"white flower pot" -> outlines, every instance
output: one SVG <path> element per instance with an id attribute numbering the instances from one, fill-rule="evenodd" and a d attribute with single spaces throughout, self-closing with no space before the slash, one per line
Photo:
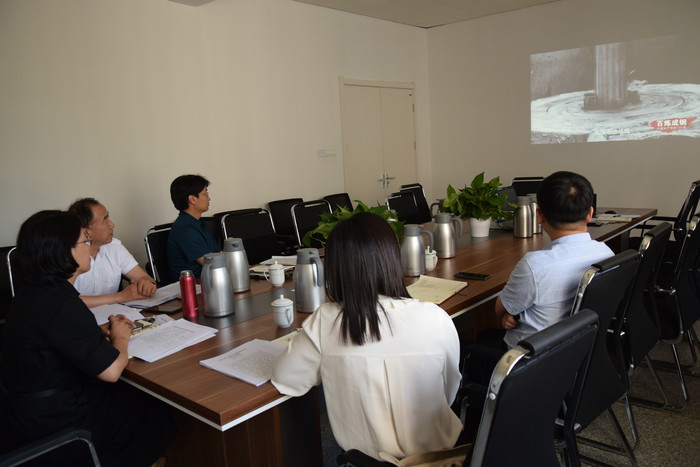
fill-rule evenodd
<path id="1" fill-rule="evenodd" d="M 469 223 L 472 237 L 488 237 L 491 221 L 491 219 L 483 220 L 474 218 L 470 218 Z"/>

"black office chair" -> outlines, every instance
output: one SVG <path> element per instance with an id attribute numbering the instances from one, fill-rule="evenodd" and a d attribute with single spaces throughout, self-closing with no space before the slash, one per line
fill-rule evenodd
<path id="1" fill-rule="evenodd" d="M 278 239 L 284 244 L 287 251 L 293 251 L 294 247 L 298 245 L 291 210 L 293 205 L 304 202 L 302 198 L 292 198 L 288 199 L 277 200 L 268 202 L 268 210 L 273 221 L 273 225 Z"/>
<path id="2" fill-rule="evenodd" d="M 201 217 L 201 221 L 205 223 L 211 232 L 220 250 L 223 248 L 223 242 L 224 238 L 223 233 L 221 226 L 220 218 L 213 216 L 208 216 L 206 217 Z"/>
<path id="3" fill-rule="evenodd" d="M 315 238 L 310 238 L 310 245 L 304 244 L 304 239 L 307 233 L 316 228 L 321 220 L 321 214 L 328 213 L 332 211 L 330 203 L 325 200 L 314 200 L 295 204 L 291 209 L 295 232 L 297 239 L 298 245 L 303 245 L 315 248 L 323 247 L 324 243 L 321 239 Z"/>
<path id="4" fill-rule="evenodd" d="M 531 465 L 541 466 L 559 466 L 553 435 L 555 421 L 563 403 L 568 407 L 570 417 L 574 416 L 597 330 L 597 315 L 588 309 L 583 311 L 523 340 L 502 357 L 492 374 L 477 436 L 471 454 L 463 465 L 480 466 Z M 377 467 L 391 465 L 374 459 L 356 450 L 350 450 L 338 456 L 338 465 Z M 515 434 L 514 428 L 520 427 Z"/>
<path id="5" fill-rule="evenodd" d="M 422 185 L 418 183 L 412 183 L 414 184 L 401 185 L 400 192 L 409 192 L 413 193 L 417 211 L 415 222 L 410 222 L 420 224 L 432 221 L 431 209 L 428 205 Z"/>
<path id="6" fill-rule="evenodd" d="M 407 224 L 420 224 L 420 217 L 414 193 L 410 191 L 392 193 L 387 199 L 386 203 L 388 207 L 396 213 L 399 221 L 403 221 Z"/>
<path id="7" fill-rule="evenodd" d="M 257 264 L 276 255 L 282 255 L 283 246 L 278 242 L 270 214 L 266 209 L 254 208 L 227 212 L 221 218 L 221 226 L 225 238 L 241 238 L 250 264 Z"/>
<path id="8" fill-rule="evenodd" d="M 345 208 L 351 211 L 354 209 L 352 202 L 348 193 L 339 193 L 335 194 L 329 195 L 323 197 L 330 205 L 332 210 L 334 211 L 340 207 Z"/>
<path id="9" fill-rule="evenodd" d="M 585 381 L 577 414 L 573 424 L 564 425 L 563 437 L 567 441 L 585 429 L 594 420 L 606 410 L 624 447 L 620 448 L 580 438 L 582 442 L 617 452 L 623 452 L 628 455 L 633 465 L 637 465 L 632 447 L 621 428 L 611 405 L 618 400 L 624 400 L 635 444 L 637 437 L 637 431 L 627 394 L 626 362 L 621 337 L 621 331 L 632 288 L 631 284 L 636 276 L 641 258 L 635 250 L 627 250 L 615 256 L 592 265 L 584 274 L 579 284 L 572 310 L 574 314 L 585 308 L 594 310 L 599 316 L 599 326 L 587 377 Z"/>
<path id="10" fill-rule="evenodd" d="M 693 217 L 697 211 L 700 200 L 700 180 L 692 182 L 686 197 L 677 216 L 676 217 L 658 216 L 654 216 L 647 220 L 640 226 L 634 228 L 633 232 L 640 232 L 640 236 L 630 236 L 629 243 L 631 248 L 638 248 L 645 231 L 653 227 L 656 222 L 673 222 L 673 234 L 667 245 L 665 256 L 667 261 L 673 261 L 678 255 L 683 243 L 686 238 L 689 225 Z"/>
<path id="11" fill-rule="evenodd" d="M 101 465 L 91 439 L 91 433 L 86 430 L 68 428 L 56 433 L 18 448 L 0 457 L 0 467 L 9 467 L 25 465 L 35 466 L 42 465 L 64 466 L 62 465 L 80 466 L 93 465 L 97 467 Z"/>
<path id="12" fill-rule="evenodd" d="M 175 282 L 178 278 L 171 278 L 167 258 L 167 244 L 168 236 L 173 223 L 167 223 L 165 224 L 157 225 L 148 230 L 144 240 L 148 261 L 146 265 L 146 270 L 156 281 L 159 288 L 170 283 Z"/>
<path id="13" fill-rule="evenodd" d="M 514 177 L 511 183 L 511 187 L 515 190 L 516 196 L 523 196 L 527 195 L 531 193 L 537 193 L 540 185 L 544 178 L 545 177 L 539 176 L 535 176 L 531 177 Z"/>
<path id="14" fill-rule="evenodd" d="M 671 224 L 663 222 L 645 233 L 639 249 L 639 253 L 641 258 L 637 276 L 633 282 L 632 289 L 622 329 L 623 333 L 622 338 L 628 358 L 628 373 L 631 378 L 633 372 L 639 368 L 641 363 L 645 363 L 663 398 L 662 403 L 630 397 L 632 403 L 658 408 L 670 408 L 668 398 L 648 355 L 660 339 L 660 326 L 657 308 L 654 297 L 659 272 L 663 261 L 665 248 L 671 232 Z"/>
<path id="15" fill-rule="evenodd" d="M 0 267 L 0 337 L 2 336 L 2 332 L 7 314 L 9 310 L 10 303 L 14 295 L 14 289 L 12 273 L 10 265 L 10 254 L 15 250 L 15 246 L 7 246 L 5 247 L 0 247 L 0 258 L 5 259 L 6 263 Z"/>
<path id="16" fill-rule="evenodd" d="M 676 240 L 675 251 L 673 255 L 666 254 L 657 279 L 657 287 L 655 295 L 655 303 L 658 311 L 661 333 L 661 341 L 671 346 L 674 362 L 670 365 L 666 362 L 653 361 L 657 367 L 670 368 L 677 372 L 684 401 L 688 402 L 689 396 L 684 377 L 686 371 L 692 375 L 696 376 L 692 369 L 697 364 L 697 337 L 693 329 L 693 325 L 700 316 L 700 229 L 699 225 L 700 217 L 696 215 L 691 220 L 686 230 L 685 238 Z M 682 341 L 686 337 L 691 350 L 692 361 L 686 365 L 681 364 L 676 345 Z"/>

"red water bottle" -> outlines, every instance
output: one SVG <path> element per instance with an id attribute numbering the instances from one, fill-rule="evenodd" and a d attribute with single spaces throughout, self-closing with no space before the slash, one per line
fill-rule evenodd
<path id="1" fill-rule="evenodd" d="M 196 293 L 195 278 L 191 270 L 185 270 L 181 271 L 179 280 L 181 292 L 182 307 L 184 319 L 195 320 L 198 316 L 198 311 L 196 299 Z"/>

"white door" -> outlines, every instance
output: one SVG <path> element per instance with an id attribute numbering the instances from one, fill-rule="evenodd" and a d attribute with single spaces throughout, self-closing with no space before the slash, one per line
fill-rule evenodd
<path id="1" fill-rule="evenodd" d="M 358 199 L 371 206 L 384 203 L 389 194 L 399 190 L 401 184 L 415 183 L 417 181 L 413 92 L 412 84 L 400 83 L 368 82 L 341 79 L 341 107 L 345 188 L 352 199 Z"/>

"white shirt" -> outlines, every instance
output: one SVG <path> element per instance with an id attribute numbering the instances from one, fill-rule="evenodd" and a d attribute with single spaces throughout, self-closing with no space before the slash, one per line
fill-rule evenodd
<path id="1" fill-rule="evenodd" d="M 100 247 L 96 258 L 90 257 L 91 266 L 89 271 L 78 276 L 74 284 L 80 295 L 87 296 L 94 296 L 110 294 L 118 291 L 122 274 L 126 274 L 139 264 L 117 238 L 113 238 L 111 242 Z"/>
<path id="2" fill-rule="evenodd" d="M 281 393 L 296 396 L 303 395 L 313 386 L 322 382 L 331 425 L 335 438 L 343 449 L 357 449 L 376 458 L 381 450 L 399 458 L 426 451 L 453 447 L 461 430 L 461 423 L 450 408 L 460 384 L 459 363 L 459 339 L 454 325 L 447 313 L 436 305 L 411 299 L 395 300 L 383 297 L 379 300 L 387 314 L 380 312 L 381 342 L 372 341 L 363 345 L 343 344 L 340 333 L 339 305 L 326 302 L 304 322 L 302 331 L 293 339 L 275 367 L 272 382 Z"/>

